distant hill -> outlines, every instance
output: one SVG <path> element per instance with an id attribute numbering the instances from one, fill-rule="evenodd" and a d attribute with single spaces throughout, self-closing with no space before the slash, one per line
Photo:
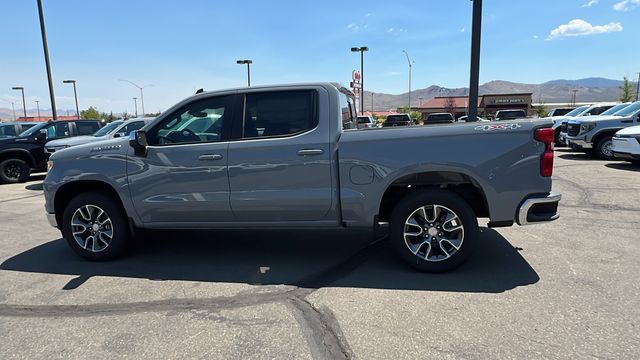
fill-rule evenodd
<path id="1" fill-rule="evenodd" d="M 480 95 L 489 94 L 516 93 L 533 93 L 534 104 L 540 101 L 547 103 L 568 103 L 573 95 L 573 90 L 577 90 L 576 97 L 576 102 L 593 102 L 616 101 L 620 94 L 621 81 L 602 78 L 587 78 L 576 80 L 555 80 L 539 84 L 527 84 L 498 80 L 492 81 L 481 85 L 479 89 Z M 418 105 L 420 97 L 423 102 L 438 96 L 463 96 L 468 95 L 468 88 L 447 88 L 434 85 L 425 88 L 412 90 L 411 96 L 412 106 Z M 379 93 L 373 93 L 374 101 L 374 111 L 393 109 L 408 105 L 408 92 L 398 95 Z M 371 93 L 365 90 L 365 110 L 371 110 Z"/>

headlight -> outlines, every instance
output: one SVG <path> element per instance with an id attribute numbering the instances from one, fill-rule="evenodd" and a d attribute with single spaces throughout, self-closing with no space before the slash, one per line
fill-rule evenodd
<path id="1" fill-rule="evenodd" d="M 580 127 L 580 132 L 583 133 L 588 132 L 594 129 L 596 124 L 594 123 L 582 123 Z"/>
<path id="2" fill-rule="evenodd" d="M 53 168 L 54 164 L 54 162 L 50 160 L 47 163 L 47 171 L 49 171 Z"/>

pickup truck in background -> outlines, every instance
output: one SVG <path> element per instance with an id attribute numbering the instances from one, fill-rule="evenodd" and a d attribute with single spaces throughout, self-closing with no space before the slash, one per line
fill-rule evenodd
<path id="1" fill-rule="evenodd" d="M 30 128 L 38 124 L 37 122 L 10 122 L 8 123 L 0 123 L 0 139 L 15 137 Z"/>
<path id="2" fill-rule="evenodd" d="M 287 229 L 358 229 L 374 234 L 388 224 L 389 241 L 395 250 L 408 264 L 422 271 L 439 272 L 450 270 L 464 262 L 475 246 L 482 246 L 477 218 L 489 218 L 489 228 L 549 222 L 557 219 L 560 195 L 551 192 L 554 153 L 551 121 L 529 119 L 496 123 L 476 123 L 364 130 L 351 130 L 355 121 L 353 93 L 334 82 L 306 84 L 256 87 L 201 93 L 183 100 L 127 139 L 120 138 L 63 149 L 52 154 L 48 164 L 49 171 L 43 183 L 46 215 L 51 225 L 59 229 L 71 248 L 88 260 L 107 260 L 122 255 L 139 228 L 158 229 L 272 228 Z M 201 122 L 197 131 L 184 125 Z"/>
<path id="3" fill-rule="evenodd" d="M 623 104 L 607 103 L 600 103 L 598 104 L 579 106 L 565 115 L 560 117 L 556 117 L 552 118 L 553 122 L 553 128 L 555 132 L 555 141 L 556 145 L 569 145 L 566 141 L 566 129 L 568 121 L 580 117 L 604 115 L 612 114 L 620 109 Z"/>
<path id="4" fill-rule="evenodd" d="M 0 182 L 5 183 L 10 183 L 25 182 L 29 177 L 32 170 L 43 171 L 46 169 L 46 163 L 48 156 L 44 150 L 45 143 L 49 140 L 84 135 L 89 135 L 94 133 L 102 127 L 102 122 L 97 120 L 75 120 L 71 121 L 55 121 L 43 122 L 30 128 L 19 135 L 20 136 L 0 140 Z"/>
<path id="5" fill-rule="evenodd" d="M 527 114 L 525 110 L 515 109 L 517 110 L 500 110 L 496 112 L 494 120 L 498 121 L 503 120 L 507 120 L 522 119 L 527 118 Z"/>
<path id="6" fill-rule="evenodd" d="M 550 111 L 549 112 L 547 116 L 548 117 L 554 117 L 563 116 L 575 109 L 575 107 L 568 107 L 564 108 L 555 108 Z"/>
<path id="7" fill-rule="evenodd" d="M 639 124 L 640 112 L 640 101 L 626 106 L 612 115 L 592 117 L 586 117 L 568 121 L 567 126 L 567 134 L 566 138 L 569 144 L 573 149 L 583 151 L 588 154 L 591 154 L 601 159 L 614 159 L 614 154 L 612 151 L 612 139 L 616 132 L 624 128 L 633 126 Z"/>
<path id="8" fill-rule="evenodd" d="M 447 124 L 456 122 L 452 114 L 448 113 L 434 113 L 427 115 L 425 119 L 424 120 L 424 125 L 441 124 Z"/>
<path id="9" fill-rule="evenodd" d="M 357 129 L 373 128 L 378 127 L 376 120 L 371 116 L 369 115 L 362 115 L 357 117 Z"/>
<path id="10" fill-rule="evenodd" d="M 413 126 L 413 121 L 410 116 L 409 114 L 395 114 L 393 115 L 388 115 L 386 119 L 381 126 L 386 127 Z"/>

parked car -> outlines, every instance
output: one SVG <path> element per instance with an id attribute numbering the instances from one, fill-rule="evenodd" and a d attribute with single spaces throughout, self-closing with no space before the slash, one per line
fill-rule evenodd
<path id="1" fill-rule="evenodd" d="M 506 120 L 523 119 L 527 117 L 527 114 L 525 110 L 515 109 L 517 110 L 501 110 L 497 111 L 495 115 L 495 121 Z"/>
<path id="2" fill-rule="evenodd" d="M 369 128 L 373 128 L 378 127 L 377 124 L 376 120 L 371 116 L 358 116 L 357 119 L 357 128 L 360 129 Z"/>
<path id="3" fill-rule="evenodd" d="M 46 170 L 47 155 L 44 151 L 44 146 L 47 140 L 92 134 L 96 132 L 103 124 L 97 120 L 75 120 L 73 121 L 53 121 L 40 123 L 32 127 L 20 134 L 16 137 L 0 140 L 0 182 L 7 183 L 23 182 L 27 180 L 32 170 Z"/>
<path id="4" fill-rule="evenodd" d="M 424 121 L 424 125 L 439 124 L 444 124 L 451 123 L 455 122 L 455 120 L 451 113 L 432 113 L 427 116 Z"/>
<path id="5" fill-rule="evenodd" d="M 392 115 L 388 115 L 386 119 L 382 125 L 384 127 L 392 127 L 405 126 L 409 126 L 413 125 L 413 121 L 410 116 L 409 114 L 396 114 Z"/>
<path id="6" fill-rule="evenodd" d="M 0 139 L 14 137 L 25 131 L 30 128 L 38 124 L 38 122 L 10 122 L 6 123 L 0 123 Z"/>
<path id="7" fill-rule="evenodd" d="M 611 150 L 615 158 L 629 161 L 640 165 L 640 126 L 633 126 L 617 131 L 613 138 Z"/>
<path id="8" fill-rule="evenodd" d="M 550 111 L 549 112 L 547 116 L 550 117 L 554 117 L 561 116 L 565 115 L 575 109 L 575 107 L 562 107 L 560 108 L 555 108 Z"/>
<path id="9" fill-rule="evenodd" d="M 617 111 L 629 104 L 628 103 L 624 104 L 606 103 L 598 103 L 600 104 L 587 105 L 581 106 L 561 117 L 556 117 L 552 119 L 555 122 L 553 127 L 556 135 L 555 141 L 556 145 L 569 145 L 566 141 L 566 130 L 568 121 L 579 117 L 604 115 L 605 113 L 612 114 Z"/>
<path id="10" fill-rule="evenodd" d="M 589 117 L 578 120 L 569 120 L 567 126 L 567 140 L 572 148 L 592 154 L 601 159 L 613 159 L 614 155 L 611 148 L 614 134 L 621 129 L 639 124 L 640 110 L 640 100 L 628 106 L 612 115 L 607 116 Z"/>
<path id="11" fill-rule="evenodd" d="M 127 137 L 131 131 L 139 130 L 147 123 L 154 119 L 152 118 L 135 118 L 124 121 L 125 120 L 117 120 L 107 124 L 92 135 L 77 136 L 69 138 L 64 138 L 50 141 L 45 144 L 45 151 L 47 154 L 51 154 L 62 149 L 91 142 L 95 142 L 118 137 Z"/>
<path id="12" fill-rule="evenodd" d="M 389 242 L 401 257 L 417 269 L 434 272 L 449 270 L 461 264 L 471 252 L 474 245 L 481 246 L 477 217 L 489 218 L 489 228 L 546 222 L 557 219 L 560 195 L 551 193 L 553 162 L 553 133 L 550 120 L 524 120 L 491 125 L 465 124 L 453 126 L 400 128 L 386 131 L 344 131 L 344 124 L 353 122 L 353 93 L 333 82 L 236 89 L 198 94 L 184 100 L 129 137 L 76 146 L 55 152 L 48 163 L 49 171 L 43 183 L 47 220 L 60 230 L 71 248 L 88 260 L 108 260 L 121 255 L 136 234 L 132 229 L 240 228 L 244 229 L 289 228 L 357 229 L 374 233 L 381 224 L 389 224 Z M 178 130 L 195 119 L 210 119 L 211 126 L 201 132 Z"/>
<path id="13" fill-rule="evenodd" d="M 468 117 L 469 116 L 465 115 L 458 118 L 457 122 L 467 122 Z M 477 122 L 487 122 L 490 120 L 480 117 L 481 116 L 477 116 Z"/>

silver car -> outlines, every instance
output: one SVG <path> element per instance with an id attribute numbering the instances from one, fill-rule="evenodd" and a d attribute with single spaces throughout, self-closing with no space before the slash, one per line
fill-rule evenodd
<path id="1" fill-rule="evenodd" d="M 110 123 L 103 127 L 92 135 L 80 136 L 49 141 L 45 146 L 45 152 L 51 154 L 57 151 L 73 146 L 120 137 L 127 137 L 131 131 L 138 130 L 155 118 L 134 118 L 127 120 L 117 120 Z"/>

